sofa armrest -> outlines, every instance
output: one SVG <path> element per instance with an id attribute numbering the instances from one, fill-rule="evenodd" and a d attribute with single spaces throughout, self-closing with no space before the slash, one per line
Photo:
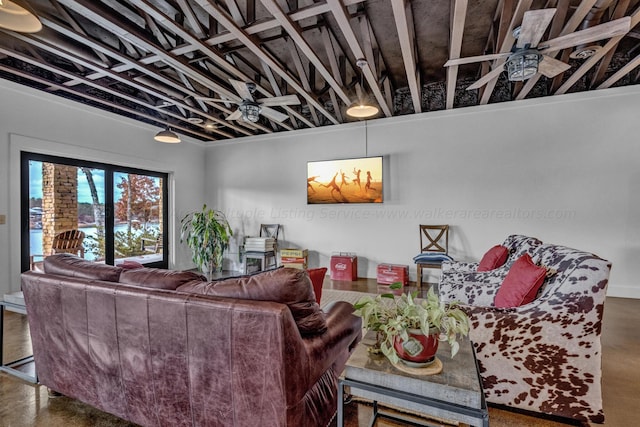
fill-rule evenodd
<path id="1" fill-rule="evenodd" d="M 318 380 L 326 370 L 338 360 L 344 356 L 345 352 L 350 353 L 362 337 L 362 318 L 353 315 L 353 308 L 352 304 L 343 301 L 339 301 L 330 306 L 326 315 L 327 329 L 325 333 L 318 335 L 304 338 L 303 342 L 306 349 L 309 361 L 311 385 Z"/>

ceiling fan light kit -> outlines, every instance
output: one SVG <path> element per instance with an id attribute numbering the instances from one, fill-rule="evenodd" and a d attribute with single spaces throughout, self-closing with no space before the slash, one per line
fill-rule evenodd
<path id="1" fill-rule="evenodd" d="M 0 0 L 0 28 L 23 33 L 34 33 L 39 31 L 42 29 L 42 25 L 35 11 L 23 0 Z"/>
<path id="2" fill-rule="evenodd" d="M 515 52 L 507 59 L 506 67 L 509 81 L 524 81 L 529 79 L 538 73 L 538 65 L 542 59 L 542 55 L 535 50 L 529 49 Z"/>
<path id="3" fill-rule="evenodd" d="M 244 102 L 239 105 L 239 109 L 242 113 L 242 119 L 247 122 L 255 123 L 258 122 L 260 115 L 262 109 L 260 105 L 254 102 Z"/>
<path id="4" fill-rule="evenodd" d="M 163 130 L 157 133 L 154 138 L 155 141 L 166 143 L 180 143 L 181 141 L 178 135 L 172 131 L 171 131 L 169 127 L 168 127 Z"/>

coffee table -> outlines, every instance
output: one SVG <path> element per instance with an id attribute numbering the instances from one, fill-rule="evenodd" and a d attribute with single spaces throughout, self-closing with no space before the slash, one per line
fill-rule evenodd
<path id="1" fill-rule="evenodd" d="M 369 354 L 368 349 L 376 339 L 370 331 L 357 347 L 347 362 L 338 384 L 338 427 L 344 426 L 344 399 L 345 387 L 349 387 L 351 395 L 374 401 L 374 417 L 370 425 L 374 424 L 377 417 L 391 418 L 406 422 L 408 420 L 379 411 L 376 403 L 383 403 L 410 411 L 480 427 L 489 427 L 488 411 L 480 378 L 474 350 L 471 341 L 467 339 L 461 340 L 459 353 L 452 359 L 450 355 L 450 345 L 441 342 L 437 354 L 443 365 L 442 373 L 434 375 L 413 375 L 397 369 L 385 356 Z"/>

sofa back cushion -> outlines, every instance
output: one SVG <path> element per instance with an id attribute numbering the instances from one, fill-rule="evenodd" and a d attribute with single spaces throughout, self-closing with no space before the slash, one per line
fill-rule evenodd
<path id="1" fill-rule="evenodd" d="M 520 257 L 525 254 L 529 254 L 535 261 L 535 254 L 539 246 L 544 243 L 540 240 L 533 237 L 521 235 L 510 235 L 505 240 L 502 245 L 508 248 L 509 254 L 506 264 L 509 265 L 516 261 Z"/>
<path id="2" fill-rule="evenodd" d="M 479 263 L 477 271 L 490 271 L 495 269 L 503 265 L 506 261 L 509 255 L 509 251 L 507 247 L 500 245 L 496 245 L 489 250 L 485 254 Z"/>
<path id="3" fill-rule="evenodd" d="M 106 281 L 113 282 L 118 282 L 122 271 L 122 268 L 85 260 L 75 255 L 66 253 L 62 253 L 44 257 L 44 273 L 84 279 Z"/>
<path id="4" fill-rule="evenodd" d="M 528 254 L 524 254 L 514 262 L 499 289 L 495 297 L 494 304 L 496 307 L 503 308 L 517 307 L 532 302 L 535 298 L 546 276 L 547 270 L 543 267 L 535 265 Z"/>
<path id="5" fill-rule="evenodd" d="M 186 271 L 176 271 L 153 268 L 139 268 L 135 269 L 126 269 L 121 273 L 119 282 L 125 284 L 144 287 L 160 289 L 174 290 L 188 282 L 206 282 L 206 278 L 203 276 L 194 272 Z"/>
<path id="6" fill-rule="evenodd" d="M 292 268 L 280 268 L 249 276 L 228 279 L 220 281 L 204 283 L 191 282 L 179 287 L 177 291 L 224 297 L 250 300 L 271 301 L 286 304 L 290 310 L 301 334 L 308 335 L 323 333 L 327 328 L 326 320 L 324 315 L 315 299 L 313 288 L 308 273 L 304 270 Z"/>

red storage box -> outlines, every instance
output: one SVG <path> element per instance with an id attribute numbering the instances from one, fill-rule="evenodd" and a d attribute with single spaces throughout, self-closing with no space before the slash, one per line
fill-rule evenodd
<path id="1" fill-rule="evenodd" d="M 330 267 L 330 278 L 333 280 L 339 280 L 354 281 L 358 279 L 357 266 L 357 256 L 352 253 L 339 253 L 331 256 Z"/>
<path id="2" fill-rule="evenodd" d="M 385 264 L 379 264 L 377 268 L 377 284 L 392 284 L 400 281 L 403 285 L 408 285 L 409 277 L 409 265 Z"/>

